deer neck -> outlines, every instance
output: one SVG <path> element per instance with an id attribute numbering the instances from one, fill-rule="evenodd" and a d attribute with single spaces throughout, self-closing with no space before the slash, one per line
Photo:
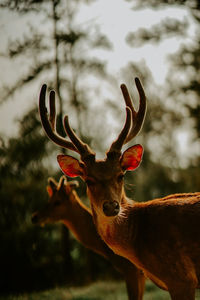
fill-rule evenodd
<path id="1" fill-rule="evenodd" d="M 127 251 L 130 246 L 130 241 L 132 241 L 135 233 L 134 224 L 134 219 L 132 223 L 130 223 L 129 213 L 130 215 L 130 208 L 133 208 L 134 202 L 131 203 L 129 199 L 124 195 L 121 201 L 121 206 L 120 211 L 118 215 L 113 217 L 108 217 L 102 214 L 97 214 L 93 209 L 93 216 L 94 222 L 101 237 L 105 242 L 116 254 L 120 254 L 123 251 Z"/>
<path id="2" fill-rule="evenodd" d="M 70 206 L 70 216 L 69 216 L 62 220 L 62 222 L 67 228 L 71 230 L 76 239 L 84 245 L 85 247 L 90 249 L 98 254 L 99 254 L 106 258 L 109 258 L 112 253 L 109 248 L 105 245 L 100 237 L 97 233 L 97 231 L 93 221 L 92 213 L 90 209 L 85 205 L 82 203 L 78 196 L 75 195 L 74 202 L 73 200 L 73 205 Z"/>
<path id="3" fill-rule="evenodd" d="M 92 218 L 91 213 L 88 207 L 82 203 L 75 192 L 71 195 L 69 206 L 68 204 L 66 213 L 65 217 L 62 219 L 62 223 L 69 229 L 70 229 L 75 236 L 79 241 L 84 242 L 82 241 L 85 237 L 84 231 L 85 232 L 84 228 L 87 228 L 88 224 L 92 221 Z"/>

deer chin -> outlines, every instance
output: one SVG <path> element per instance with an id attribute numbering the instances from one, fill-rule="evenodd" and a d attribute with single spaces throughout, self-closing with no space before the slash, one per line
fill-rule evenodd
<path id="1" fill-rule="evenodd" d="M 32 224 L 37 225 L 41 226 L 39 227 L 43 227 L 48 223 L 52 223 L 50 222 L 52 221 L 47 218 L 41 218 L 41 216 L 39 216 L 39 214 L 37 212 L 33 214 L 31 219 L 32 223 Z"/>
<path id="2" fill-rule="evenodd" d="M 46 227 L 44 226 L 49 223 L 47 219 L 42 220 L 42 219 L 38 221 L 37 225 L 38 225 L 42 228 Z"/>

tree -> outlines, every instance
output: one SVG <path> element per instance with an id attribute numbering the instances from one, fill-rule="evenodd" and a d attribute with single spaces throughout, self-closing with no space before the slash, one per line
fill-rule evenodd
<path id="1" fill-rule="evenodd" d="M 31 288 L 31 284 L 39 287 L 44 280 L 44 285 L 50 285 L 50 279 L 45 270 L 41 268 L 42 255 L 38 255 L 38 249 L 35 248 L 35 241 L 38 234 L 36 230 L 30 223 L 30 217 L 32 209 L 33 200 L 39 205 L 45 195 L 45 176 L 48 172 L 45 166 L 41 161 L 46 154 L 47 148 L 47 142 L 45 138 L 41 136 L 40 123 L 38 118 L 36 118 L 36 109 L 32 109 L 21 121 L 20 130 L 20 137 L 10 138 L 7 143 L 2 140 L 2 145 L 0 155 L 0 169 L 1 181 L 0 194 L 1 202 L 0 200 L 1 213 L 0 224 L 1 232 L 0 236 L 1 240 L 1 259 L 0 261 L 1 269 L 4 275 L 1 281 L 1 292 L 19 291 Z M 44 252 L 48 252 L 48 249 L 43 247 Z M 48 236 L 45 240 L 49 240 Z M 49 229 L 49 234 L 52 232 Z M 41 238 L 41 231 L 39 235 Z M 49 269 L 49 262 L 47 269 Z M 57 263 L 54 261 L 54 265 Z"/>
<path id="2" fill-rule="evenodd" d="M 199 46 L 200 42 L 199 35 L 200 30 L 199 1 L 134 1 L 135 8 L 142 9 L 145 7 L 149 7 L 158 11 L 168 8 L 182 8 L 189 12 L 183 20 L 169 19 L 168 17 L 159 23 L 150 28 L 140 29 L 138 32 L 128 33 L 127 40 L 130 45 L 144 45 L 148 42 L 158 43 L 162 43 L 162 41 L 173 36 L 179 36 L 181 39 L 181 43 L 178 51 L 169 57 L 170 67 L 167 78 L 167 82 L 165 90 L 165 96 L 170 106 L 180 112 L 182 120 L 179 127 L 178 131 L 185 133 L 185 138 L 188 138 L 190 145 L 186 154 L 187 163 L 183 162 L 182 163 L 185 167 L 189 163 L 197 165 L 199 158 L 200 141 L 199 118 L 199 97 L 200 93 L 199 82 Z M 191 23 L 195 28 L 195 34 L 191 34 Z"/>
<path id="3" fill-rule="evenodd" d="M 150 130 L 150 135 L 148 140 L 148 131 L 146 136 L 147 144 L 157 146 L 157 144 L 164 145 L 166 151 L 159 153 L 157 159 L 148 159 L 149 164 L 144 173 L 142 167 L 138 185 L 142 181 L 143 190 L 145 194 L 151 194 L 151 197 L 160 196 L 166 193 L 198 191 L 200 182 L 199 171 L 200 145 L 200 131 L 199 114 L 200 110 L 199 99 L 200 94 L 199 75 L 199 46 L 200 42 L 199 37 L 200 28 L 199 5 L 199 1 L 132 1 L 135 9 L 151 8 L 158 13 L 167 8 L 180 8 L 185 9 L 189 13 L 183 20 L 167 17 L 157 24 L 149 28 L 142 28 L 135 32 L 129 33 L 126 38 L 128 44 L 132 47 L 138 47 L 146 45 L 147 43 L 160 44 L 165 40 L 172 37 L 179 37 L 181 41 L 180 47 L 178 51 L 169 57 L 170 66 L 166 81 L 165 87 L 162 87 L 161 93 L 156 93 L 156 103 L 157 107 L 150 113 L 154 120 L 151 125 L 153 130 Z M 159 142 L 151 138 L 152 133 L 156 133 L 155 128 L 158 128 L 164 133 L 164 140 L 162 139 L 163 135 L 159 136 Z M 191 36 L 190 28 L 192 23 L 196 28 L 195 35 Z M 184 155 L 180 155 L 180 149 L 185 146 L 185 151 Z M 188 140 L 188 145 L 182 142 L 186 139 Z M 180 145 L 176 142 L 179 135 Z M 162 106 L 164 107 L 163 113 L 160 111 Z M 150 175 L 148 170 L 153 170 Z M 168 159 L 171 157 L 171 164 Z M 157 163 L 160 157 L 160 164 Z M 161 120 L 159 116 L 164 116 Z M 157 87 L 157 91 L 161 90 Z"/>
<path id="4" fill-rule="evenodd" d="M 89 104 L 87 99 L 90 92 L 88 87 L 88 81 L 98 76 L 106 78 L 107 74 L 105 68 L 104 63 L 94 58 L 90 58 L 87 53 L 92 50 L 89 49 L 102 47 L 106 49 L 110 49 L 110 44 L 107 38 L 99 32 L 98 28 L 95 26 L 90 30 L 91 26 L 86 24 L 81 26 L 77 24 L 76 15 L 79 7 L 85 1 L 62 1 L 53 0 L 49 1 L 8 1 L 4 1 L 1 5 L 2 8 L 14 10 L 22 16 L 30 15 L 30 20 L 33 20 L 31 14 L 36 18 L 38 14 L 42 14 L 42 20 L 40 24 L 30 23 L 28 32 L 20 39 L 15 40 L 10 43 L 7 50 L 8 57 L 14 61 L 18 59 L 27 63 L 26 71 L 21 74 L 19 72 L 17 80 L 4 87 L 2 95 L 2 101 L 9 100 L 19 89 L 31 84 L 40 79 L 45 74 L 47 84 L 51 88 L 53 87 L 56 91 L 59 104 L 59 110 L 57 122 L 57 129 L 60 134 L 64 136 L 64 131 L 62 126 L 64 97 L 68 99 L 68 106 L 75 120 L 80 135 L 85 135 L 90 141 L 89 132 L 94 130 L 94 126 L 91 127 L 92 117 L 88 118 L 87 108 Z M 39 162 L 47 157 L 47 152 L 44 152 L 44 147 L 37 146 L 41 139 L 48 139 L 40 132 L 41 136 L 35 144 L 31 139 L 31 134 L 21 145 L 16 138 L 9 140 L 9 149 L 11 157 L 9 156 L 8 151 L 4 152 L 6 159 L 12 161 L 17 150 L 17 158 L 18 170 L 22 171 L 27 162 L 34 165 L 34 159 Z M 73 276 L 73 269 L 71 253 L 72 251 L 72 243 L 67 229 L 63 225 L 62 230 L 63 239 L 62 248 L 62 264 L 69 281 Z M 31 115 L 38 113 L 35 110 L 29 113 L 22 122 L 29 123 Z M 33 185 L 34 183 L 30 174 L 34 171 L 27 169 L 27 176 Z M 30 127 L 31 132 L 36 130 L 36 124 L 33 122 Z M 85 132 L 82 131 L 82 120 L 86 123 Z M 41 171 L 46 180 L 49 173 Z M 42 168 L 40 164 L 37 165 L 37 171 Z M 19 137 L 23 140 L 23 132 Z M 32 152 L 35 148 L 35 154 L 33 157 Z M 90 118 L 91 122 L 85 122 Z M 45 188 L 42 184 L 40 188 Z"/>

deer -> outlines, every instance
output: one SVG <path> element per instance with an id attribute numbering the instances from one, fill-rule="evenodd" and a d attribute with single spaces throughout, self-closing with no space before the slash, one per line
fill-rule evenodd
<path id="1" fill-rule="evenodd" d="M 129 300 L 142 300 L 144 291 L 145 282 L 145 278 L 142 272 L 126 259 L 115 254 L 103 241 L 98 234 L 94 225 L 91 211 L 80 199 L 75 189 L 78 185 L 78 181 L 67 181 L 66 176 L 61 176 L 59 182 L 57 182 L 51 177 L 48 178 L 47 190 L 49 197 L 47 205 L 41 210 L 32 214 L 32 224 L 44 225 L 49 223 L 62 222 L 73 234 L 77 240 L 87 248 L 109 260 L 118 272 L 120 272 L 125 280 Z"/>
<path id="2" fill-rule="evenodd" d="M 142 160 L 143 152 L 143 147 L 139 144 L 134 145 L 122 152 L 122 147 L 135 137 L 142 127 L 146 112 L 146 96 L 140 80 L 136 77 L 135 82 L 139 95 L 140 103 L 137 112 L 133 106 L 131 97 L 125 84 L 120 85 L 126 106 L 126 118 L 123 128 L 108 150 L 104 159 L 97 160 L 95 153 L 89 146 L 81 140 L 70 126 L 68 116 L 64 117 L 64 127 L 69 140 L 58 135 L 55 129 L 55 92 L 51 91 L 49 96 L 50 108 L 49 117 L 45 106 L 46 85 L 42 86 L 39 99 L 39 108 L 42 125 L 48 137 L 59 146 L 72 150 L 80 155 L 80 159 L 67 155 L 58 155 L 57 160 L 62 172 L 71 178 L 80 177 L 87 184 L 87 192 L 90 202 L 94 222 L 99 234 L 106 244 L 117 254 L 129 260 L 160 288 L 168 291 L 172 300 L 195 300 L 195 290 L 200 287 L 200 240 L 199 236 L 200 220 L 200 192 L 192 193 L 173 194 L 163 198 L 155 199 L 144 202 L 137 202 L 130 199 L 126 196 L 124 188 L 124 176 L 127 171 L 132 171 L 138 168 Z"/>

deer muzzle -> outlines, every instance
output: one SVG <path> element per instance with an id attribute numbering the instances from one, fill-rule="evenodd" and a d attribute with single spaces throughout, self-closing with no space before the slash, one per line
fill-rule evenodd
<path id="1" fill-rule="evenodd" d="M 112 216 L 116 216 L 119 212 L 120 209 L 119 204 L 117 201 L 105 201 L 103 204 L 103 211 L 105 215 L 109 217 Z"/>

